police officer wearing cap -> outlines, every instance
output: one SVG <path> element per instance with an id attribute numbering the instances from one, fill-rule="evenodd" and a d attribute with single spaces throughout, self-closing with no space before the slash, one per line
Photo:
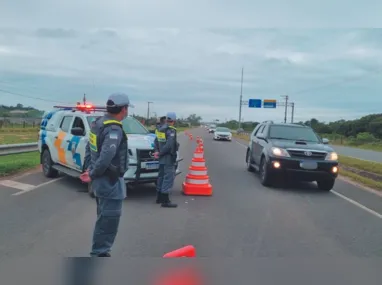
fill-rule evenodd
<path id="1" fill-rule="evenodd" d="M 97 203 L 97 220 L 94 228 L 92 249 L 90 255 L 100 257 L 111 257 L 110 252 L 115 240 L 118 231 L 123 201 L 126 197 L 126 187 L 123 176 L 127 169 L 128 161 L 128 155 L 127 136 L 123 130 L 121 121 L 127 117 L 128 113 L 128 109 L 131 105 L 128 96 L 122 93 L 115 93 L 109 96 L 106 107 L 107 112 L 104 116 L 97 119 L 92 125 L 89 137 L 88 148 L 90 151 L 91 162 L 88 171 L 80 176 L 83 181 L 90 181 Z"/>
<path id="2" fill-rule="evenodd" d="M 169 198 L 172 189 L 174 184 L 175 174 L 176 169 L 175 168 L 177 156 L 177 152 L 179 147 L 177 140 L 177 132 L 174 126 L 176 119 L 176 114 L 173 112 L 168 112 L 166 118 L 166 124 L 162 126 L 159 130 L 157 134 L 158 146 L 158 150 L 155 154 L 155 157 L 159 158 L 159 173 L 157 185 L 157 189 L 159 189 L 158 196 L 158 203 L 161 203 L 161 207 L 172 208 L 176 208 L 177 204 L 172 203 Z"/>
<path id="3" fill-rule="evenodd" d="M 155 133 L 154 148 L 155 153 L 159 153 L 159 144 L 158 137 L 162 137 L 161 138 L 165 137 L 165 133 L 161 132 L 162 127 L 165 126 L 166 122 L 166 116 L 161 116 L 163 117 L 160 117 L 156 125 Z M 161 190 L 160 188 L 162 184 L 164 173 L 164 169 L 165 168 L 161 167 L 159 169 L 157 182 L 156 185 L 156 190 L 157 194 L 156 203 L 158 204 L 162 202 L 161 199 Z"/>

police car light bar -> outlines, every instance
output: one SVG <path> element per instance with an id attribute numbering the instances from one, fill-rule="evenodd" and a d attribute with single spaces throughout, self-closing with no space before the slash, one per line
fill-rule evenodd
<path id="1" fill-rule="evenodd" d="M 71 106 L 54 106 L 54 108 L 62 109 L 67 110 L 71 110 L 76 111 L 74 110 L 85 111 L 106 111 L 106 106 L 94 106 L 90 104 L 77 104 L 75 107 Z"/>

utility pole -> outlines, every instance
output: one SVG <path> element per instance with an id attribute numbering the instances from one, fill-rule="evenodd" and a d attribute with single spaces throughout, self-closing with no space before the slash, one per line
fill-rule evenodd
<path id="1" fill-rule="evenodd" d="M 147 125 L 149 121 L 150 109 L 150 104 L 154 103 L 149 101 L 146 103 L 148 103 L 147 108 Z"/>
<path id="2" fill-rule="evenodd" d="M 241 125 L 241 120 L 242 106 L 243 102 L 242 98 L 243 84 L 243 69 L 242 67 L 241 82 L 241 90 L 240 95 L 239 110 L 239 121 L 238 119 L 239 124 L 238 128 L 240 129 Z"/>
<path id="3" fill-rule="evenodd" d="M 86 94 L 84 92 L 83 100 L 83 104 L 86 105 Z"/>
<path id="4" fill-rule="evenodd" d="M 291 103 L 292 110 L 291 117 L 291 123 L 294 123 L 294 113 L 295 103 L 293 103 L 295 102 Z"/>
<path id="5" fill-rule="evenodd" d="M 287 115 L 288 101 L 289 97 L 288 95 L 284 95 L 280 97 L 285 98 L 285 108 L 284 123 L 288 122 L 287 121 Z"/>

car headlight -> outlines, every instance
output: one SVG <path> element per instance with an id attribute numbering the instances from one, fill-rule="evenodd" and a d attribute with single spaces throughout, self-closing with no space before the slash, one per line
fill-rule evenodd
<path id="1" fill-rule="evenodd" d="M 326 156 L 325 160 L 332 161 L 337 161 L 338 159 L 338 154 L 335 152 L 329 152 Z"/>
<path id="2" fill-rule="evenodd" d="M 271 150 L 271 154 L 275 156 L 282 157 L 290 157 L 289 153 L 284 149 L 276 147 L 272 147 Z"/>

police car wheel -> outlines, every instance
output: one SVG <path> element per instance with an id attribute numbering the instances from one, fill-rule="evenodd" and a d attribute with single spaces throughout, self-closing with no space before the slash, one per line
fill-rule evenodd
<path id="1" fill-rule="evenodd" d="M 55 169 L 51 166 L 53 166 L 53 162 L 52 162 L 50 153 L 48 149 L 45 149 L 43 152 L 41 160 L 43 174 L 47 177 L 50 178 L 54 178 L 58 176 L 59 174 L 59 172 Z"/>

